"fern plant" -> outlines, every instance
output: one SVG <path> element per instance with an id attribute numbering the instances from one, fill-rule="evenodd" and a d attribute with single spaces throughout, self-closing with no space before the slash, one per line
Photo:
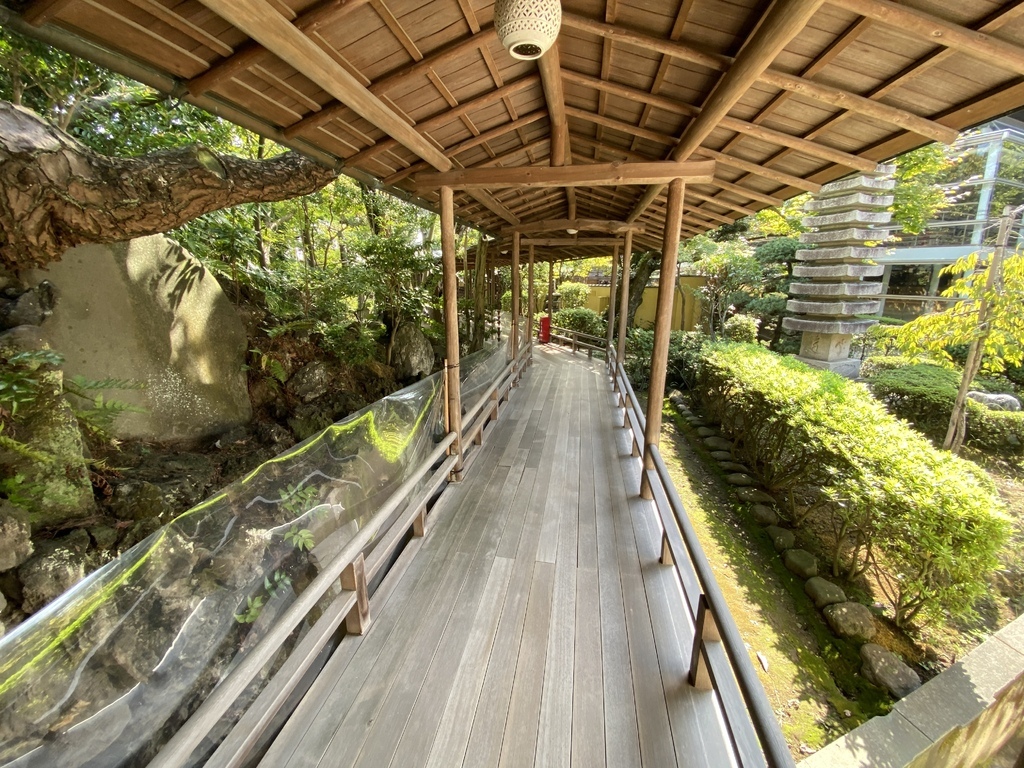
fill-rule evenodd
<path id="1" fill-rule="evenodd" d="M 65 392 L 74 396 L 88 405 L 81 406 L 75 401 L 71 401 L 72 409 L 82 430 L 100 440 L 107 442 L 112 440 L 110 431 L 117 416 L 125 412 L 145 413 L 146 409 L 118 400 L 105 398 L 102 391 L 111 389 L 130 390 L 145 389 L 146 384 L 128 379 L 119 379 L 89 380 L 79 374 L 64 382 Z"/>

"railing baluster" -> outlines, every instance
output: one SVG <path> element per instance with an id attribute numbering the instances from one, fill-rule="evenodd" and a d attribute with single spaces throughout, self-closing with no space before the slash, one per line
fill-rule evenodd
<path id="1" fill-rule="evenodd" d="M 699 599 L 689 677 L 690 684 L 700 690 L 710 690 L 714 687 L 704 650 L 705 642 L 721 640 L 716 622 L 712 613 L 709 609 L 706 597 L 702 594 Z"/>
<path id="2" fill-rule="evenodd" d="M 365 570 L 365 556 L 360 552 L 355 558 L 342 572 L 340 581 L 342 589 L 355 592 L 357 598 L 355 604 L 345 619 L 346 629 L 350 634 L 363 635 L 369 627 L 371 620 Z"/>

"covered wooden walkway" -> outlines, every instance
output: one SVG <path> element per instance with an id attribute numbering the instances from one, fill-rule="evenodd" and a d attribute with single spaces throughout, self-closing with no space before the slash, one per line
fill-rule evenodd
<path id="1" fill-rule="evenodd" d="M 553 348 L 534 348 L 534 362 L 481 450 L 476 453 L 464 483 L 451 486 L 432 513 L 428 536 L 413 540 L 376 595 L 373 623 L 364 635 L 346 637 L 262 761 L 263 766 L 373 766 L 616 766 L 730 765 L 717 696 L 687 684 L 692 633 L 677 580 L 658 560 L 662 535 L 653 504 L 639 499 L 640 461 L 635 458 L 603 364 Z"/>

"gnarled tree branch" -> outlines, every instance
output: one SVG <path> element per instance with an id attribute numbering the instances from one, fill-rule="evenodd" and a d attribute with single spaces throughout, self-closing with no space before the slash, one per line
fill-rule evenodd
<path id="1" fill-rule="evenodd" d="M 215 153 L 199 145 L 164 151 L 135 158 L 106 157 L 95 152 L 29 110 L 0 101 L 0 261 L 17 270 L 58 261 L 66 250 L 79 244 L 115 242 L 167 231 L 209 212 L 247 202 L 273 202 L 311 193 L 329 184 L 338 173 L 292 151 L 268 160 L 252 161 Z"/>

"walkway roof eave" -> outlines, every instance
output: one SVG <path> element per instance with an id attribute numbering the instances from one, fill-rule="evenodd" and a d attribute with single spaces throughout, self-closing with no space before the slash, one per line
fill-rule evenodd
<path id="1" fill-rule="evenodd" d="M 700 0 L 647 0 L 637 6 L 591 0 L 564 0 L 560 41 L 541 63 L 516 61 L 503 50 L 492 29 L 493 4 L 445 0 L 187 0 L 174 4 L 132 0 L 2 0 L 14 9 L 1 20 L 224 116 L 428 208 L 436 208 L 437 193 L 415 194 L 416 176 L 426 171 L 717 159 L 713 178 L 686 186 L 684 238 L 938 138 L 949 141 L 955 133 L 1024 105 L 1024 3 L 963 0 L 955 5 L 884 0 Z M 456 213 L 463 222 L 490 233 L 549 219 L 633 220 L 646 226 L 637 247 L 656 247 L 665 223 L 664 191 L 657 185 L 456 190 Z M 561 249 L 557 258 L 585 258 L 596 249 L 582 244 Z"/>

